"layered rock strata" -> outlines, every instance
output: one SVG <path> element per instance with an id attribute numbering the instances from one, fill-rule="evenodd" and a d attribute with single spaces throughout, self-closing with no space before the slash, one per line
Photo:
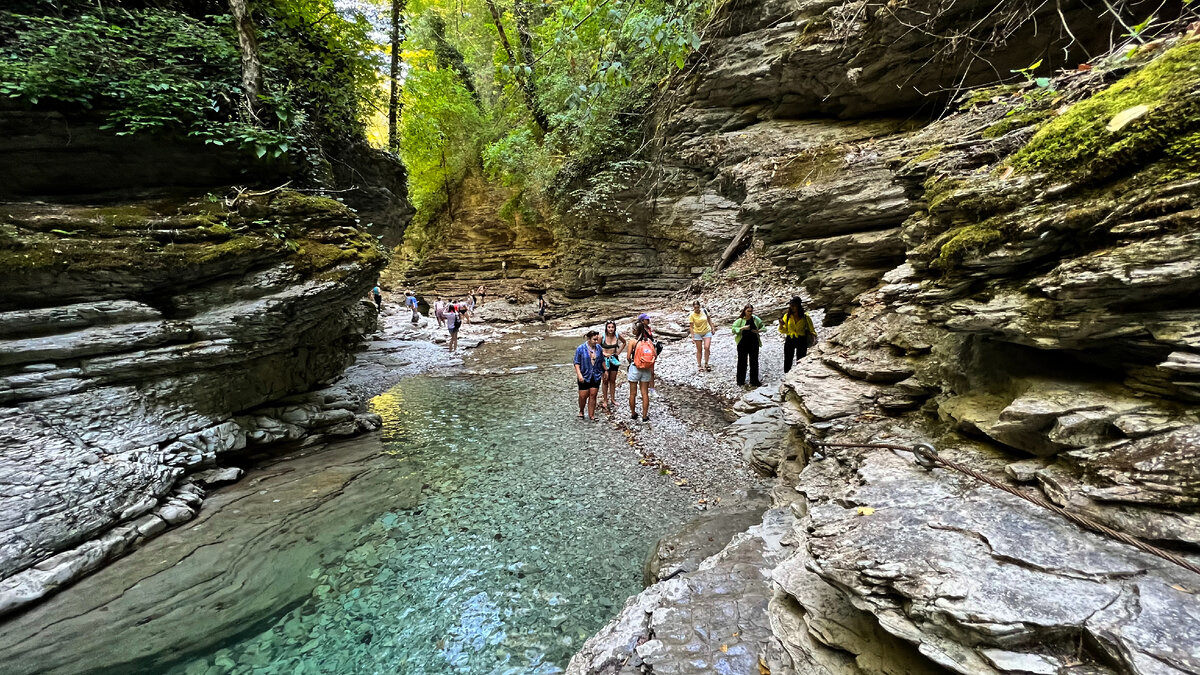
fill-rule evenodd
<path id="1" fill-rule="evenodd" d="M 414 290 L 432 305 L 434 296 L 459 299 L 472 293 L 482 284 L 493 297 L 548 289 L 554 276 L 555 235 L 538 208 L 523 203 L 521 193 L 488 184 L 481 176 L 471 173 L 459 184 L 451 197 L 451 204 L 431 222 L 413 229 L 396 262 L 397 266 L 408 265 L 400 279 L 388 279 L 390 285 Z"/>
<path id="2" fill-rule="evenodd" d="M 64 207 L 41 204 L 4 205 L 0 233 L 4 294 L 0 301 L 0 522 L 0 614 L 40 598 L 162 530 L 193 517 L 204 490 L 180 481 L 186 474 L 250 446 L 323 434 L 344 435 L 378 426 L 378 420 L 358 414 L 359 400 L 338 388 L 306 393 L 335 378 L 350 361 L 363 333 L 376 322 L 374 308 L 363 300 L 385 258 L 374 237 L 360 229 L 355 214 L 337 201 L 288 192 L 244 196 L 231 205 L 212 201 L 150 202 L 114 207 Z"/>
<path id="3" fill-rule="evenodd" d="M 1199 577 L 1182 567 L 1084 529 L 1045 509 L 946 467 L 927 468 L 911 452 L 829 446 L 825 443 L 933 444 L 948 459 L 1198 564 L 1200 412 L 1196 400 L 1198 243 L 1196 135 L 1199 131 L 1200 39 L 1186 31 L 1049 80 L 976 92 L 953 114 L 910 134 L 874 146 L 912 209 L 893 236 L 903 255 L 867 292 L 858 294 L 842 326 L 785 377 L 778 393 L 747 397 L 740 430 L 750 462 L 783 478 L 774 503 L 795 519 L 779 539 L 781 553 L 711 577 L 721 558 L 736 554 L 739 538 L 699 567 L 711 573 L 689 584 L 690 574 L 650 587 L 583 648 L 569 667 L 571 673 L 914 673 L 1186 673 L 1200 670 Z M 673 633 L 673 616 L 700 607 L 698 631 Z M 710 615 L 735 617 L 735 630 L 707 631 Z M 740 590 L 749 576 L 760 590 Z"/>
<path id="4" fill-rule="evenodd" d="M 561 288 L 569 296 L 681 288 L 702 272 L 724 265 L 740 246 L 759 241 L 770 258 L 803 276 L 805 289 L 833 323 L 845 318 L 855 296 L 875 286 L 881 275 L 905 259 L 899 228 L 920 203 L 894 179 L 896 168 L 885 161 L 954 92 L 1027 66 L 1041 56 L 1047 70 L 1058 63 L 1073 66 L 1108 43 L 1108 28 L 1083 3 L 963 2 L 833 2 L 826 0 L 795 0 L 790 2 L 728 3 L 708 27 L 699 56 L 658 100 L 653 123 L 654 150 L 645 160 L 625 160 L 584 174 L 569 187 L 560 244 Z"/>

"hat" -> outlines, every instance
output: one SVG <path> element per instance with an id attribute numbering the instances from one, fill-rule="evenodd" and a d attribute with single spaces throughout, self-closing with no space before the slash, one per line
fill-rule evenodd
<path id="1" fill-rule="evenodd" d="M 643 313 L 638 316 L 638 320 L 648 320 L 651 318 L 649 314 Z"/>

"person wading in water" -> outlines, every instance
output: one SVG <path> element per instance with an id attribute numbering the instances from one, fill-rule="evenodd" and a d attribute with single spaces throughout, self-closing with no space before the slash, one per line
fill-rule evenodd
<path id="1" fill-rule="evenodd" d="M 654 374 L 654 367 L 657 351 L 650 335 L 648 327 L 642 323 L 637 323 L 634 329 L 634 338 L 629 344 L 627 356 L 629 364 L 628 379 L 630 386 L 629 405 L 632 419 L 637 419 L 636 404 L 636 396 L 640 387 L 642 399 L 642 422 L 648 421 L 649 395 L 650 384 Z"/>
<path id="2" fill-rule="evenodd" d="M 759 379 L 759 364 L 760 332 L 763 326 L 762 320 L 753 313 L 753 305 L 746 304 L 739 317 L 732 325 L 732 329 L 737 345 L 737 363 L 736 380 L 739 387 L 746 383 L 747 365 L 749 368 L 749 384 L 753 387 L 763 386 Z"/>
<path id="3" fill-rule="evenodd" d="M 596 422 L 595 411 L 597 403 L 597 395 L 603 373 L 604 361 L 599 344 L 599 332 L 590 330 L 586 335 L 586 341 L 576 349 L 573 362 L 577 378 L 579 398 L 579 419 L 585 418 L 585 405 L 588 419 Z"/>
<path id="4" fill-rule="evenodd" d="M 794 295 L 789 302 L 787 310 L 779 322 L 779 329 L 784 338 L 784 373 L 789 372 L 793 364 L 793 356 L 797 360 L 806 356 L 808 347 L 816 342 L 816 331 L 811 319 L 804 310 L 801 298 Z"/>
<path id="5" fill-rule="evenodd" d="M 600 407 L 606 412 L 612 414 L 615 410 L 615 391 L 618 385 L 620 354 L 627 342 L 617 331 L 617 326 L 614 321 L 610 321 L 605 324 L 604 331 L 600 341 L 600 346 L 605 360 L 601 394 Z"/>
<path id="6" fill-rule="evenodd" d="M 716 327 L 710 320 L 706 311 L 702 309 L 699 300 L 692 302 L 692 311 L 688 318 L 689 322 L 689 334 L 696 347 L 697 373 L 704 371 L 712 371 L 709 363 L 711 355 L 711 341 Z"/>

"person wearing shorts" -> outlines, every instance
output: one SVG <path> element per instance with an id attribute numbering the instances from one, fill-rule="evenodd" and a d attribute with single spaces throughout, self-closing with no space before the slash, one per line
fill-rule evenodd
<path id="1" fill-rule="evenodd" d="M 461 326 L 461 315 L 459 314 L 455 305 L 451 304 L 447 309 L 445 313 L 445 321 L 449 334 L 449 350 L 454 353 L 457 348 L 458 332 Z"/>
<path id="2" fill-rule="evenodd" d="M 578 418 L 584 419 L 586 410 L 588 419 L 596 422 L 595 411 L 597 400 L 597 395 L 601 382 L 604 370 L 604 359 L 599 344 L 599 332 L 590 330 L 586 335 L 586 341 L 576 349 L 573 364 L 577 376 L 579 409 Z"/>
<path id="3" fill-rule="evenodd" d="M 696 347 L 697 373 L 712 370 L 709 364 L 711 353 L 711 342 L 715 328 L 705 310 L 702 309 L 700 302 L 697 300 L 692 303 L 692 311 L 689 317 L 689 334 Z"/>
<path id="4" fill-rule="evenodd" d="M 615 412 L 615 393 L 619 380 L 620 351 L 625 347 L 626 339 L 618 333 L 616 321 L 609 321 L 605 325 L 599 344 L 604 358 L 604 369 L 600 401 L 600 408 L 610 414 Z"/>
<path id="5" fill-rule="evenodd" d="M 627 355 L 629 366 L 627 378 L 630 385 L 629 405 L 632 419 L 637 420 L 636 403 L 637 395 L 639 388 L 642 396 L 642 421 L 648 421 L 649 391 L 654 375 L 653 365 L 644 369 L 638 368 L 634 363 L 635 351 L 639 342 L 650 340 L 650 332 L 644 324 L 640 323 L 635 325 L 634 332 L 634 339 L 628 341 Z"/>

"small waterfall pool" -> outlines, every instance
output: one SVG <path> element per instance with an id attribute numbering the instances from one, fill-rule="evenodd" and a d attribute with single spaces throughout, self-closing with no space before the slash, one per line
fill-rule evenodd
<path id="1" fill-rule="evenodd" d="M 501 375 L 414 376 L 370 402 L 384 420 L 382 447 L 409 471 L 415 466 L 422 485 L 418 508 L 378 513 L 335 564 L 309 572 L 318 583 L 313 593 L 272 620 L 231 641 L 175 663 L 166 672 L 185 675 L 239 673 L 301 675 L 306 673 L 499 674 L 545 674 L 562 672 L 574 650 L 615 615 L 628 596 L 641 590 L 643 561 L 650 545 L 696 515 L 693 498 L 655 470 L 640 466 L 625 434 L 607 422 L 591 423 L 575 419 L 573 373 L 563 366 L 513 363 L 514 351 Z M 564 342 L 562 351 L 567 362 L 574 345 Z"/>

